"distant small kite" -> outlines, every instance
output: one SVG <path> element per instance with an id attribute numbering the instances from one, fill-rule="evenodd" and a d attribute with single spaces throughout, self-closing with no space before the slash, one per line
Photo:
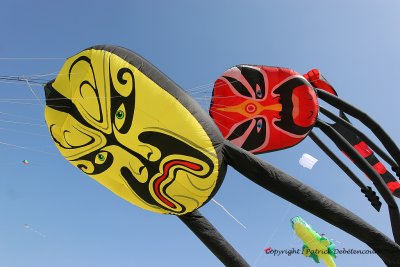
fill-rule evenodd
<path id="1" fill-rule="evenodd" d="M 311 170 L 315 164 L 318 160 L 312 156 L 306 153 L 305 152 L 299 160 L 299 164 L 302 166 Z"/>
<path id="2" fill-rule="evenodd" d="M 24 224 L 23 226 L 24 228 L 29 230 L 35 233 L 36 234 L 40 235 L 42 237 L 46 237 L 44 234 L 31 227 L 29 224 Z"/>
<path id="3" fill-rule="evenodd" d="M 21 162 L 25 165 L 28 165 L 29 163 L 29 161 L 25 159 L 26 160 L 24 160 Z"/>

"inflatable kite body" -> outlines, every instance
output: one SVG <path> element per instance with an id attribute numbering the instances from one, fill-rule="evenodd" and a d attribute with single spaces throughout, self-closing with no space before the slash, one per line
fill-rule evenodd
<path id="1" fill-rule="evenodd" d="M 224 72 L 215 83 L 212 100 L 209 111 L 225 138 L 240 147 L 255 154 L 287 148 L 296 145 L 305 138 L 314 125 L 318 114 L 318 106 L 316 93 L 306 79 L 301 75 L 292 70 L 284 68 L 262 66 L 238 65 Z"/>
<path id="2" fill-rule="evenodd" d="M 320 235 L 312 229 L 310 225 L 304 221 L 301 217 L 297 216 L 291 219 L 291 223 L 292 227 L 296 234 L 303 242 L 302 252 L 305 257 L 311 257 L 318 264 L 320 259 L 324 262 L 327 267 L 337 267 L 333 259 L 336 258 L 335 252 L 335 244 L 324 236 Z"/>
<path id="3" fill-rule="evenodd" d="M 312 70 L 303 76 L 289 69 L 275 67 L 248 65 L 237 65 L 224 72 L 215 82 L 209 112 L 225 138 L 234 144 L 254 154 L 269 152 L 294 146 L 308 136 L 341 168 L 360 188 L 363 193 L 374 208 L 379 211 L 382 204 L 374 191 L 363 183 L 312 131 L 314 127 L 321 129 L 355 164 L 361 170 L 370 178 L 388 206 L 391 214 L 392 227 L 396 240 L 400 241 L 400 214 L 393 196 L 400 197 L 400 185 L 379 160 L 375 158 L 372 151 L 367 145 L 371 146 L 386 161 L 396 170 L 399 170 L 400 160 L 400 150 L 383 129 L 363 112 L 337 97 L 336 91 L 320 74 L 318 70 Z M 390 155 L 384 152 L 368 138 L 351 124 L 344 113 L 348 114 L 358 119 L 373 131 Z M 334 107 L 339 109 L 341 115 L 337 116 L 320 106 L 317 100 L 317 96 Z M 318 110 L 336 123 L 330 124 L 318 117 Z"/>
<path id="4" fill-rule="evenodd" d="M 174 214 L 198 236 L 201 241 L 227 266 L 249 266 L 246 262 L 210 223 L 197 210 L 209 201 L 221 185 L 229 165 L 260 186 L 356 237 L 376 251 L 387 265 L 394 266 L 400 254 L 400 246 L 373 227 L 349 211 L 315 190 L 226 140 L 210 116 L 186 93 L 176 84 L 150 63 L 132 51 L 119 47 L 102 45 L 86 49 L 67 60 L 56 78 L 45 85 L 46 106 L 45 116 L 49 131 L 59 152 L 73 165 L 120 197 L 141 208 L 157 213 Z M 282 118 L 296 122 L 296 127 L 289 127 L 273 122 L 267 126 L 277 125 L 272 131 L 284 133 L 292 146 L 304 138 L 315 122 L 316 110 L 316 99 L 311 86 L 303 77 L 293 73 L 289 75 L 284 83 L 270 81 L 275 93 L 269 93 L 269 98 L 273 99 L 278 93 L 286 96 L 284 100 L 275 99 L 274 107 L 267 110 L 261 119 L 264 123 L 271 113 L 283 112 Z M 307 111 L 300 110 L 295 114 L 285 113 L 294 102 L 299 101 L 300 96 L 307 96 Z M 270 149 L 270 143 L 263 136 L 253 148 Z M 233 192 L 238 199 L 247 197 L 237 192 Z M 254 96 L 268 93 L 255 91 Z M 259 108 L 253 98 L 253 108 Z M 267 130 L 266 124 L 258 128 Z"/>
<path id="5" fill-rule="evenodd" d="M 119 196 L 136 205 L 145 209 L 160 213 L 183 214 L 193 211 L 205 204 L 215 193 L 219 187 L 225 174 L 226 166 L 210 137 L 220 134 L 216 131 L 208 134 L 203 126 L 205 114 L 195 112 L 182 94 L 170 81 L 156 73 L 148 77 L 149 70 L 143 59 L 133 54 L 129 54 L 125 49 L 112 47 L 109 51 L 95 48 L 86 50 L 68 59 L 56 79 L 45 86 L 47 103 L 45 115 L 51 136 L 63 156 L 71 163 Z M 178 121 L 171 118 L 181 117 Z"/>

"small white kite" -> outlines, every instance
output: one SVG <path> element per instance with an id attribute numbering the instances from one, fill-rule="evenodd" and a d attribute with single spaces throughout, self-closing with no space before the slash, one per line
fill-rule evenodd
<path id="1" fill-rule="evenodd" d="M 311 170 L 312 168 L 318 160 L 312 156 L 308 154 L 304 153 L 300 159 L 299 160 L 299 164 L 302 166 Z"/>

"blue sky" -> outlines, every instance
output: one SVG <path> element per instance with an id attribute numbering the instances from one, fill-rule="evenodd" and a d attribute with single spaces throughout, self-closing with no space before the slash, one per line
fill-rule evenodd
<path id="1" fill-rule="evenodd" d="M 95 44 L 112 44 L 125 47 L 142 55 L 201 102 L 205 110 L 214 80 L 226 69 L 237 64 L 255 64 L 288 67 L 302 73 L 317 67 L 335 87 L 342 98 L 366 111 L 382 125 L 396 142 L 400 139 L 400 133 L 397 121 L 399 90 L 397 82 L 400 58 L 399 15 L 400 5 L 398 1 L 231 1 L 129 1 L 16 1 L 4 0 L 0 12 L 0 21 L 2 36 L 0 44 L 0 75 L 14 75 L 21 76 L 40 75 L 45 80 L 51 80 L 61 67 L 65 58 Z M 176 217 L 154 214 L 136 207 L 119 198 L 73 167 L 58 153 L 45 127 L 43 104 L 35 99 L 27 84 L 0 83 L 0 142 L 5 143 L 0 145 L 0 266 L 8 267 L 173 266 L 223 266 L 218 260 Z M 333 239 L 339 249 L 369 249 L 366 245 L 336 227 L 260 188 L 229 167 L 224 183 L 214 198 L 226 207 L 246 228 L 242 227 L 211 201 L 200 210 L 252 266 L 313 266 L 313 261 L 301 255 L 281 256 L 265 255 L 262 250 L 266 247 L 281 249 L 301 248 L 302 244 L 292 231 L 289 220 L 299 214 L 316 230 Z M 391 237 L 390 223 L 386 206 L 378 214 L 345 174 L 307 138 L 295 148 L 259 156 L 264 160 L 271 163 L 349 209 Z M 337 266 L 384 266 L 376 255 L 341 255 L 336 258 Z M 311 171 L 300 166 L 297 161 L 304 152 L 320 159 Z M 42 99 L 44 95 L 40 86 L 31 85 L 35 93 Z M 362 173 L 354 169 L 357 174 L 368 184 Z M 338 152 L 331 142 L 324 138 L 333 150 Z M 21 164 L 24 159 L 30 161 L 29 165 Z M 370 135 L 370 131 L 353 121 Z"/>

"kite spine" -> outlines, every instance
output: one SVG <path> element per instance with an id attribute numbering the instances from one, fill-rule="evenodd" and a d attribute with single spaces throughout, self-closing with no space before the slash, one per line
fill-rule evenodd
<path id="1" fill-rule="evenodd" d="M 229 243 L 218 231 L 198 210 L 179 216 L 178 217 L 207 247 L 225 266 L 250 267 L 250 266 L 244 259 Z"/>

